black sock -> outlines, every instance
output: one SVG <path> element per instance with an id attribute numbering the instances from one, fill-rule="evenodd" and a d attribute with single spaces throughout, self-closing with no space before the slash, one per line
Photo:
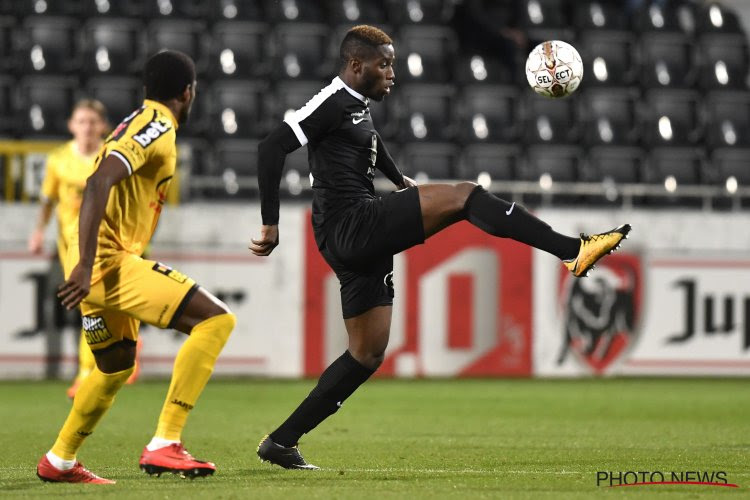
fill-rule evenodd
<path id="1" fill-rule="evenodd" d="M 472 224 L 491 235 L 510 238 L 550 253 L 563 260 L 573 259 L 577 256 L 580 246 L 580 239 L 566 236 L 556 232 L 546 223 L 532 215 L 523 207 L 518 204 L 512 204 L 489 193 L 482 186 L 477 186 L 468 197 L 464 208 L 467 220 Z"/>
<path id="2" fill-rule="evenodd" d="M 270 438 L 276 443 L 287 447 L 296 445 L 302 435 L 310 431 L 329 416 L 336 412 L 344 401 L 363 383 L 375 372 L 362 365 L 352 357 L 348 350 L 337 359 L 322 373 L 316 386 L 307 397 L 279 428 L 270 434 Z"/>

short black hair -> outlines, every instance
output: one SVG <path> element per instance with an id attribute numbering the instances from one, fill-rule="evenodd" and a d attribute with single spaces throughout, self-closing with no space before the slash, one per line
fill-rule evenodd
<path id="1" fill-rule="evenodd" d="M 368 25 L 358 25 L 349 29 L 342 41 L 340 48 L 340 57 L 342 65 L 346 65 L 351 59 L 356 58 L 361 60 L 370 57 L 376 48 L 381 45 L 393 43 L 391 38 L 383 31 L 376 27 Z"/>
<path id="2" fill-rule="evenodd" d="M 145 97 L 152 100 L 165 101 L 178 97 L 188 85 L 193 85 L 196 78 L 195 64 L 189 56 L 181 52 L 172 50 L 164 50 L 150 57 L 146 63 L 143 75 L 143 81 L 145 88 Z"/>

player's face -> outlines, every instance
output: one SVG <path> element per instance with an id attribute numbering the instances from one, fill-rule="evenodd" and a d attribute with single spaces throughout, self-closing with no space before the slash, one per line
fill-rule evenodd
<path id="1" fill-rule="evenodd" d="M 87 146 L 99 143 L 102 139 L 106 132 L 107 126 L 106 122 L 95 110 L 84 107 L 80 107 L 75 110 L 68 122 L 68 127 L 76 143 L 82 146 Z"/>
<path id="2" fill-rule="evenodd" d="M 367 97 L 376 101 L 381 101 L 385 96 L 390 94 L 392 88 L 395 83 L 395 75 L 393 67 L 395 56 L 395 52 L 392 44 L 379 45 L 374 56 L 362 63 L 362 77 L 361 93 Z"/>

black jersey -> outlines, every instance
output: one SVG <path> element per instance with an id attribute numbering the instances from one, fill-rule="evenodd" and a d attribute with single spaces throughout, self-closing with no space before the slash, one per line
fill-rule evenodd
<path id="1" fill-rule="evenodd" d="M 322 228 L 327 220 L 332 219 L 343 209 L 362 199 L 373 199 L 375 195 L 373 183 L 376 168 L 379 164 L 378 152 L 384 150 L 371 118 L 368 99 L 347 86 L 340 78 L 336 77 L 304 106 L 283 120 L 292 128 L 301 145 L 307 145 L 314 197 L 313 204 L 313 224 L 315 228 Z"/>
<path id="2" fill-rule="evenodd" d="M 307 144 L 310 169 L 313 180 L 313 225 L 317 232 L 344 210 L 360 201 L 375 198 L 373 181 L 376 168 L 381 170 L 397 185 L 402 184 L 402 177 L 375 129 L 370 115 L 368 99 L 346 85 L 340 78 L 336 77 L 332 81 L 301 108 L 288 116 L 283 127 L 286 131 L 275 131 L 264 142 L 280 143 L 284 153 Z M 261 160 L 259 176 L 264 224 L 275 224 L 278 220 L 278 192 L 279 165 L 274 166 L 273 149 L 261 147 Z M 287 145 L 289 141 L 284 134 L 290 129 L 296 139 L 291 147 Z"/>

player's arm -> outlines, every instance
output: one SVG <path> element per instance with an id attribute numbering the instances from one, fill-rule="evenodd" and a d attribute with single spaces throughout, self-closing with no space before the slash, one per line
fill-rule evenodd
<path id="1" fill-rule="evenodd" d="M 258 144 L 258 180 L 261 203 L 262 226 L 260 239 L 251 239 L 250 251 L 258 256 L 268 256 L 279 243 L 278 225 L 279 219 L 279 188 L 286 156 L 291 152 L 299 148 L 301 144 L 291 128 L 287 123 L 282 123 Z"/>
<path id="2" fill-rule="evenodd" d="M 264 139 L 259 143 L 258 170 L 258 179 L 261 202 L 262 224 L 260 238 L 251 240 L 250 250 L 257 256 L 268 256 L 279 243 L 278 223 L 279 219 L 279 187 L 286 155 L 309 142 L 316 142 L 340 125 L 342 113 L 338 105 L 331 99 L 320 101 L 313 100 L 287 118 Z"/>
<path id="3" fill-rule="evenodd" d="M 45 229 L 50 221 L 54 206 L 54 202 L 50 199 L 42 197 L 41 202 L 41 206 L 35 228 L 29 238 L 28 245 L 28 250 L 32 253 L 37 254 L 41 253 Z"/>
<path id="4" fill-rule="evenodd" d="M 377 136 L 377 154 L 376 167 L 394 183 L 400 190 L 408 187 L 416 186 L 416 182 L 402 173 L 398 168 L 379 134 L 375 132 Z"/>
<path id="5" fill-rule="evenodd" d="M 77 306 L 89 293 L 93 263 L 96 255 L 98 231 L 103 217 L 110 194 L 111 187 L 130 175 L 130 170 L 123 160 L 114 155 L 109 155 L 103 160 L 95 171 L 87 180 L 79 216 L 79 262 L 72 271 L 67 281 L 59 287 L 58 295 L 64 307 L 71 309 Z"/>

